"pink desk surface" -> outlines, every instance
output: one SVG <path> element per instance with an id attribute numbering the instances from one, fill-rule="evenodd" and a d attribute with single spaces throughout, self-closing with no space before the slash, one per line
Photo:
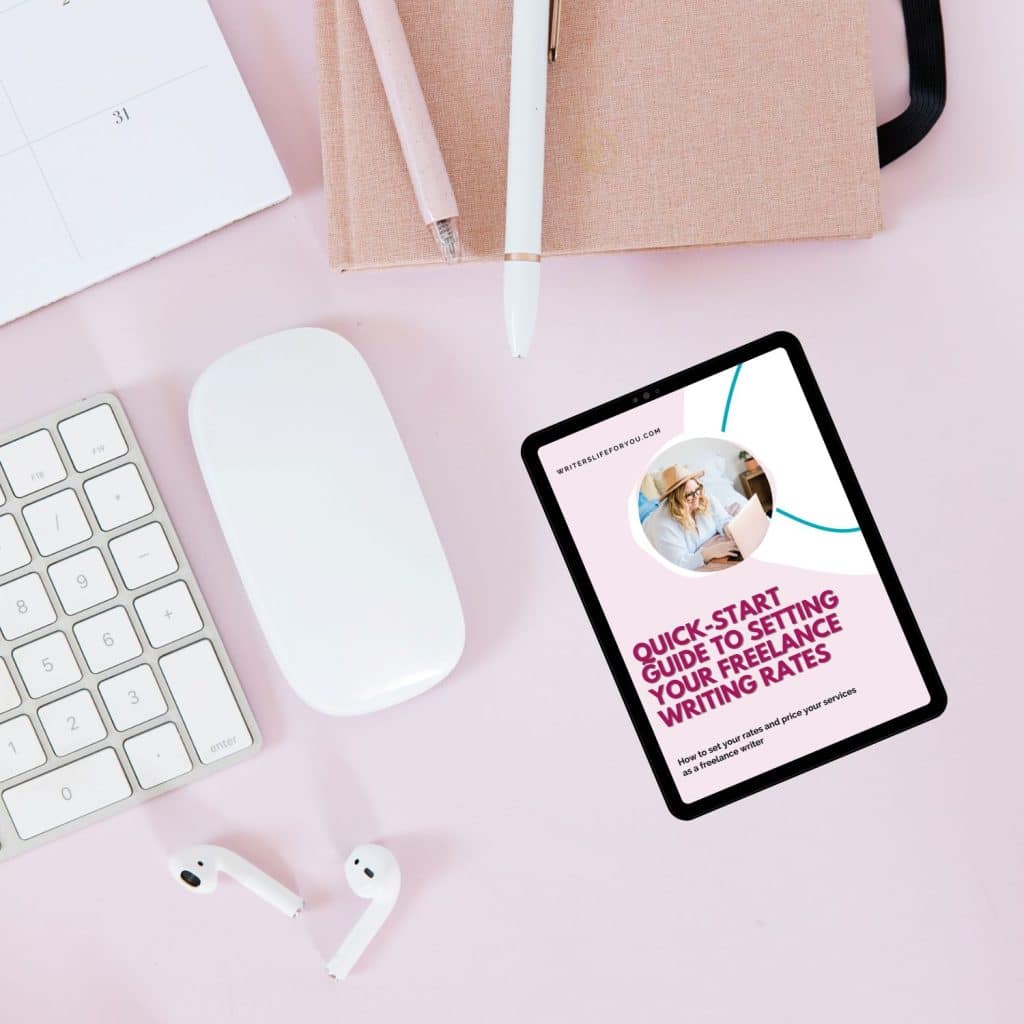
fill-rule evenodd
<path id="1" fill-rule="evenodd" d="M 924 146 L 883 173 L 887 230 L 874 240 L 567 260 L 546 265 L 540 328 L 531 360 L 516 364 L 505 354 L 498 265 L 337 277 L 326 269 L 311 21 L 305 5 L 219 0 L 213 5 L 297 192 L 292 201 L 0 330 L 1 426 L 9 428 L 83 395 L 112 388 L 122 396 L 268 740 L 253 761 L 0 867 L 0 1018 L 12 1022 L 529 1021 L 998 1022 L 1019 1020 L 1024 915 L 1020 628 L 1022 456 L 1018 431 L 1022 326 L 1021 256 L 1024 103 L 1019 78 L 1024 21 L 1019 4 L 946 4 L 952 98 L 945 118 Z M 794 331 L 804 342 L 951 695 L 948 713 L 934 723 L 690 824 L 667 815 L 518 458 L 528 431 L 779 327 Z M 300 323 L 337 329 L 365 354 L 389 401 L 431 505 L 464 599 L 469 635 L 464 661 L 449 681 L 405 706 L 360 720 L 332 720 L 305 709 L 280 678 L 251 614 L 201 482 L 185 426 L 188 389 L 209 361 L 245 340 Z M 348 983 L 331 983 L 320 965 L 363 907 L 343 882 L 342 857 L 355 842 L 377 839 L 392 845 L 403 865 L 406 888 L 392 921 Z M 223 841 L 263 864 L 309 897 L 309 911 L 290 922 L 231 885 L 207 899 L 187 897 L 166 874 L 166 852 L 193 841 Z M 906 86 L 897 0 L 873 0 L 880 113 L 901 109 Z"/>

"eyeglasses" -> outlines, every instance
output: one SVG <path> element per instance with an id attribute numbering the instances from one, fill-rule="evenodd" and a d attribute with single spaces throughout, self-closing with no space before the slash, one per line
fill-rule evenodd
<path id="1" fill-rule="evenodd" d="M 699 498 L 703 493 L 704 489 L 702 485 L 698 485 L 698 487 L 690 492 L 684 492 L 684 497 L 688 499 L 693 498 Z"/>

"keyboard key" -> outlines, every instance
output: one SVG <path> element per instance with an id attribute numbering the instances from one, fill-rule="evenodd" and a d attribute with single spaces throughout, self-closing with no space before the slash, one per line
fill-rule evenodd
<path id="1" fill-rule="evenodd" d="M 99 549 L 93 548 L 49 566 L 48 572 L 61 604 L 68 615 L 73 615 L 111 599 L 117 595 L 117 589 Z"/>
<path id="2" fill-rule="evenodd" d="M 125 752 L 143 789 L 148 789 L 189 772 L 193 768 L 191 760 L 174 723 L 169 722 L 150 731 L 125 740 L 124 745 Z"/>
<path id="3" fill-rule="evenodd" d="M 58 423 L 58 430 L 70 455 L 76 470 L 80 472 L 87 471 L 126 454 L 128 447 L 110 406 L 104 404 Z"/>
<path id="4" fill-rule="evenodd" d="M 5 640 L 12 641 L 53 623 L 57 617 L 38 574 L 33 573 L 0 587 L 0 632 Z"/>
<path id="5" fill-rule="evenodd" d="M 0 715 L 16 707 L 21 703 L 21 699 L 10 672 L 4 661 L 0 658 Z"/>
<path id="6" fill-rule="evenodd" d="M 178 581 L 135 600 L 134 606 L 152 647 L 161 648 L 177 640 L 201 630 L 203 623 L 185 582 Z"/>
<path id="7" fill-rule="evenodd" d="M 107 748 L 67 765 L 6 790 L 3 794 L 3 800 L 20 837 L 28 839 L 129 797 L 133 792 L 115 752 Z"/>
<path id="8" fill-rule="evenodd" d="M 63 756 L 84 748 L 105 738 L 107 732 L 90 693 L 84 689 L 38 709 L 38 717 L 56 755 Z"/>
<path id="9" fill-rule="evenodd" d="M 201 761 L 209 764 L 251 745 L 252 741 L 213 646 L 209 640 L 202 640 L 183 649 L 164 656 L 158 662 Z"/>
<path id="10" fill-rule="evenodd" d="M 137 468 L 131 463 L 85 482 L 84 489 L 98 521 L 103 531 L 108 531 L 149 514 L 153 511 L 153 506 Z"/>
<path id="11" fill-rule="evenodd" d="M 168 709 L 152 668 L 148 665 L 142 665 L 99 684 L 99 690 L 116 729 L 124 731 L 164 714 Z"/>
<path id="12" fill-rule="evenodd" d="M 76 624 L 73 628 L 80 647 L 92 673 L 100 673 L 131 660 L 141 654 L 142 650 L 138 637 L 124 608 L 117 607 Z"/>
<path id="13" fill-rule="evenodd" d="M 43 429 L 0 447 L 0 461 L 15 496 L 21 498 L 52 485 L 66 478 L 67 472 L 51 436 L 47 430 Z"/>
<path id="14" fill-rule="evenodd" d="M 15 520 L 12 515 L 0 516 L 0 576 L 26 565 L 31 561 L 31 556 Z"/>
<path id="15" fill-rule="evenodd" d="M 46 756 L 28 717 L 23 715 L 0 725 L 0 783 L 40 766 L 46 762 Z"/>
<path id="16" fill-rule="evenodd" d="M 109 548 L 126 587 L 131 591 L 178 571 L 178 564 L 161 525 L 157 523 L 152 523 L 110 541 Z"/>
<path id="17" fill-rule="evenodd" d="M 40 698 L 78 681 L 83 677 L 66 635 L 58 632 L 18 648 L 14 651 L 13 656 L 29 694 L 32 698 Z"/>
<path id="18" fill-rule="evenodd" d="M 89 539 L 93 533 L 75 492 L 69 489 L 23 508 L 23 515 L 41 555 L 48 556 Z"/>

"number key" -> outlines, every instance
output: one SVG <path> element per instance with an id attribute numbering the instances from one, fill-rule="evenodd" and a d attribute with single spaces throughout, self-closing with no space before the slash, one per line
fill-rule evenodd
<path id="1" fill-rule="evenodd" d="M 80 680 L 82 675 L 67 638 L 63 633 L 57 632 L 16 649 L 13 656 L 30 696 L 38 699 Z"/>
<path id="2" fill-rule="evenodd" d="M 28 839 L 131 796 L 132 790 L 114 750 L 107 748 L 4 791 L 2 798 L 20 838 Z"/>
<path id="3" fill-rule="evenodd" d="M 16 640 L 56 621 L 56 614 L 38 574 L 33 573 L 0 587 L 0 633 L 6 641 Z"/>
<path id="4" fill-rule="evenodd" d="M 143 650 L 125 608 L 117 607 L 76 624 L 72 627 L 90 669 L 95 673 L 100 673 L 137 657 Z"/>
<path id="5" fill-rule="evenodd" d="M 123 731 L 164 714 L 167 710 L 167 704 L 157 682 L 152 668 L 148 665 L 140 665 L 132 670 L 104 681 L 98 688 L 116 729 Z"/>
<path id="6" fill-rule="evenodd" d="M 89 691 L 81 690 L 76 693 L 38 709 L 38 716 L 56 755 L 62 756 L 79 750 L 106 737 L 107 733 Z"/>
<path id="7" fill-rule="evenodd" d="M 46 760 L 46 755 L 27 716 L 22 715 L 0 725 L 0 783 L 44 764 Z"/>
<path id="8" fill-rule="evenodd" d="M 50 566 L 48 571 L 62 605 L 67 614 L 73 615 L 102 603 L 116 596 L 117 589 L 101 554 L 98 549 L 93 548 Z"/>

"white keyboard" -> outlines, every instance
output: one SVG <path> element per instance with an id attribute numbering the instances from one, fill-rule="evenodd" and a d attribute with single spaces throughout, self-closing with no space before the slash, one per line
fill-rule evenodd
<path id="1" fill-rule="evenodd" d="M 101 395 L 0 438 L 0 860 L 209 773 L 255 751 L 261 745 L 257 726 L 122 408 L 115 396 Z"/>

